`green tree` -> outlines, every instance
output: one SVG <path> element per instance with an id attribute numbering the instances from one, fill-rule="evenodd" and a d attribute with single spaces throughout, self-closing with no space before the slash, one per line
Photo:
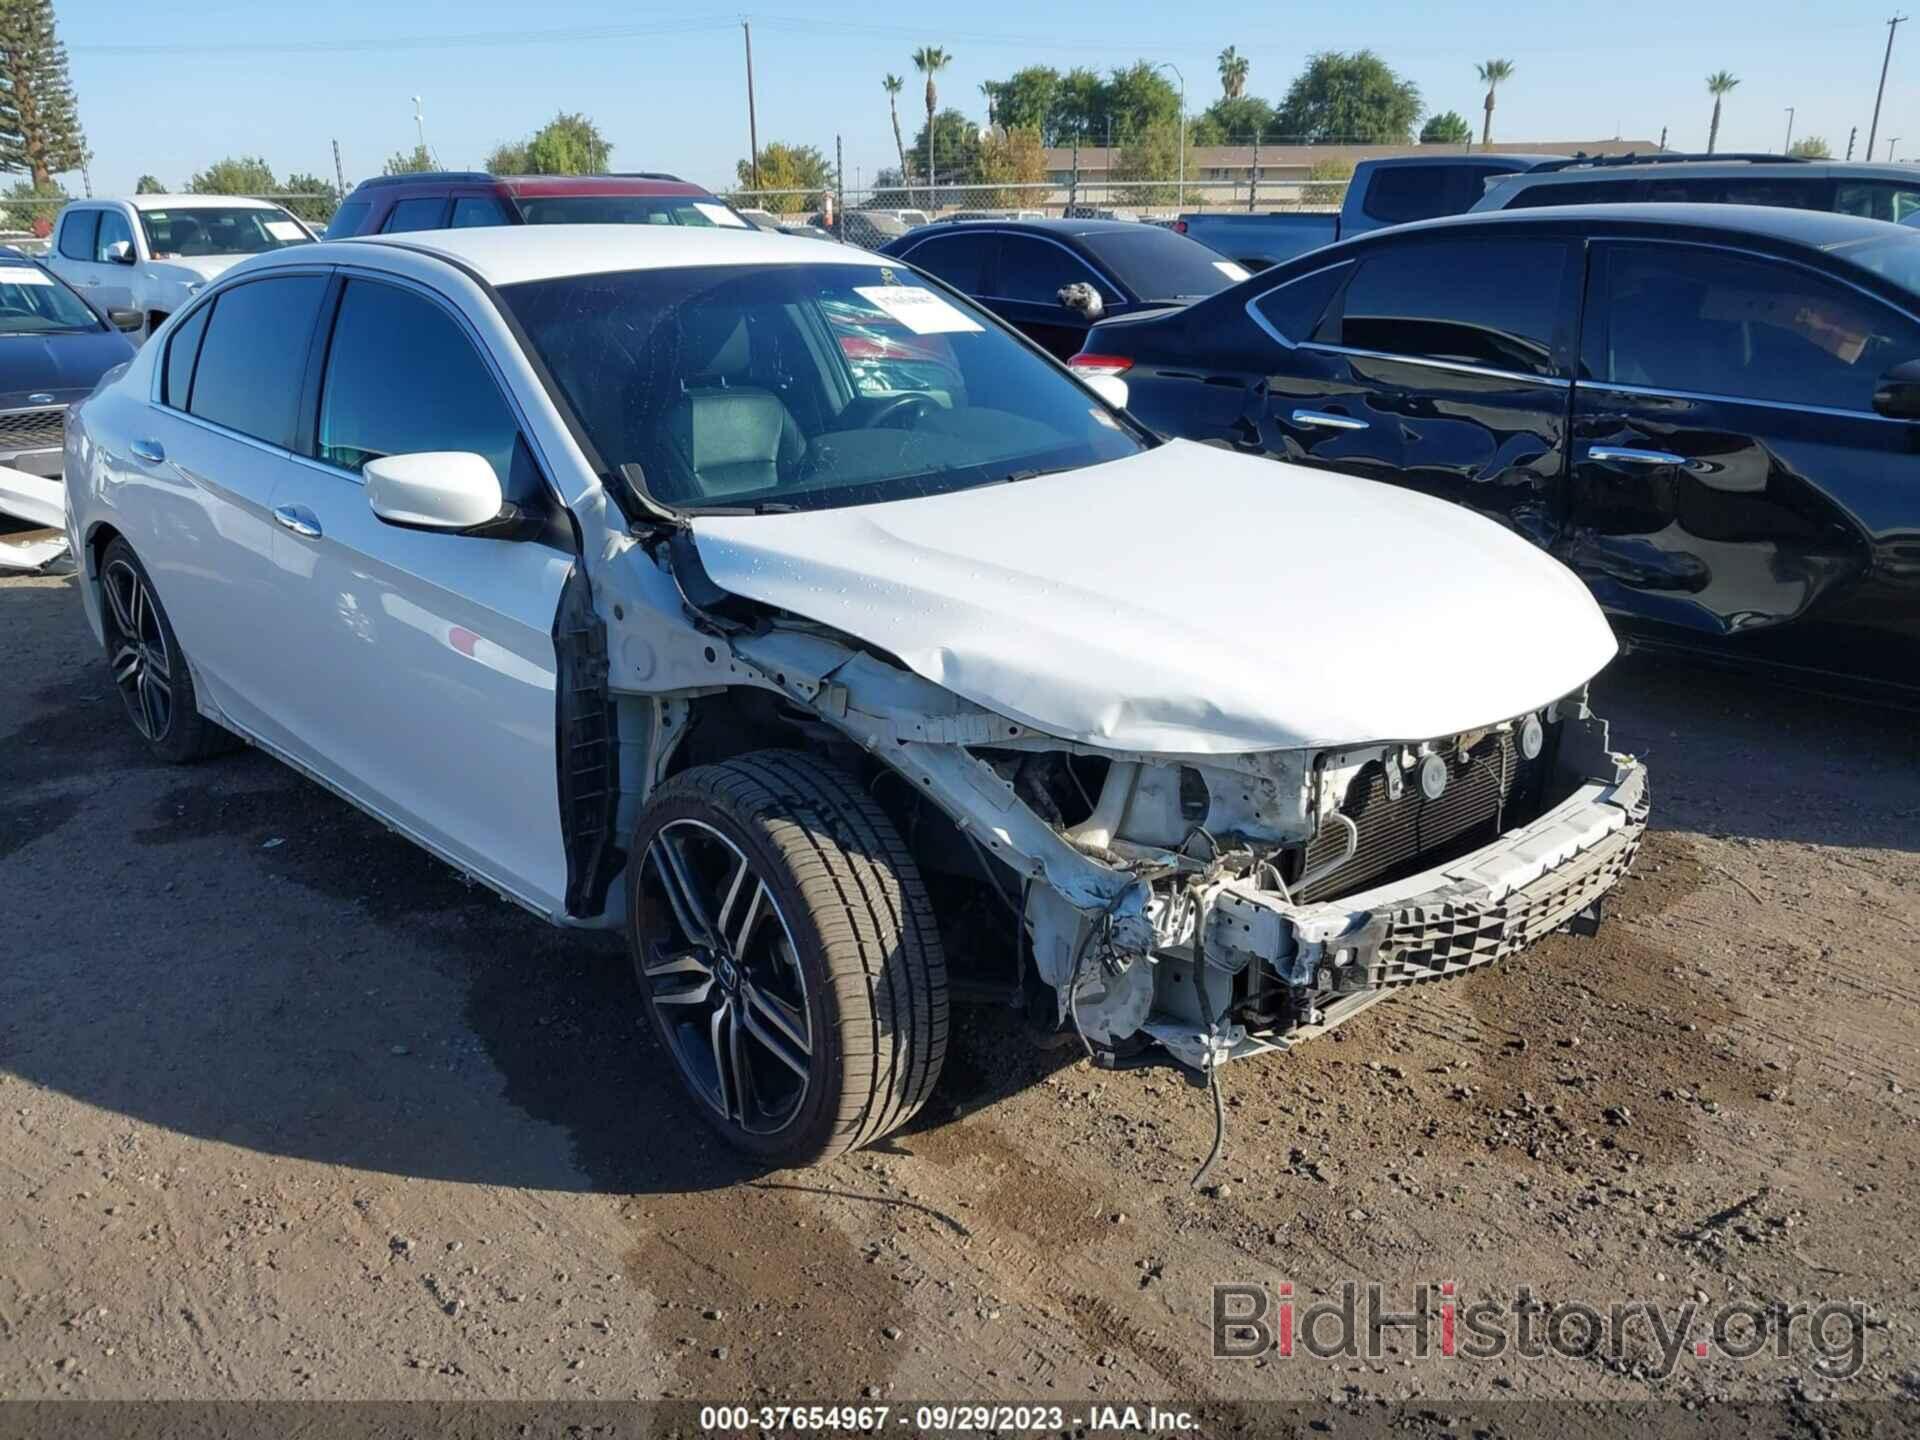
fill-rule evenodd
<path id="1" fill-rule="evenodd" d="M 1177 119 L 1171 122 L 1160 122 L 1134 134 L 1120 150 L 1109 168 L 1113 180 L 1131 182 L 1168 182 L 1163 184 L 1139 185 L 1124 192 L 1127 205 L 1176 203 L 1179 192 L 1175 179 L 1180 172 L 1180 130 Z M 1185 170 L 1190 176 L 1197 170 L 1189 134 Z"/>
<path id="2" fill-rule="evenodd" d="M 1310 57 L 1303 72 L 1293 81 L 1277 112 L 1276 126 L 1288 143 L 1408 143 L 1424 106 L 1417 85 L 1399 76 L 1370 49 L 1351 53 L 1321 52 Z"/>
<path id="3" fill-rule="evenodd" d="M 150 194 L 165 193 L 165 186 L 158 178 L 150 174 L 143 174 L 137 180 L 135 190 L 135 194 Z"/>
<path id="4" fill-rule="evenodd" d="M 1104 85 L 1101 97 L 1102 125 L 1109 119 L 1115 145 L 1124 145 L 1160 127 L 1178 124 L 1180 116 L 1180 94 L 1173 82 L 1143 59 L 1128 67 L 1112 69 Z"/>
<path id="5" fill-rule="evenodd" d="M 486 172 L 493 175 L 521 175 L 529 173 L 528 146 L 525 141 L 499 143 L 487 156 L 483 166 Z"/>
<path id="6" fill-rule="evenodd" d="M 396 152 L 384 166 L 383 173 L 389 176 L 430 172 L 439 169 L 425 145 L 417 145 L 411 152 Z"/>
<path id="7" fill-rule="evenodd" d="M 56 184 L 35 185 L 30 179 L 13 183 L 6 195 L 8 202 L 0 211 L 8 228 L 29 228 L 39 235 L 51 234 L 52 221 L 69 198 Z"/>
<path id="8" fill-rule="evenodd" d="M 1046 143 L 1052 143 L 1056 134 L 1057 117 L 1055 113 L 1061 89 L 1061 75 L 1051 67 L 1035 65 L 1024 68 L 996 84 L 996 115 L 999 123 L 1009 129 L 1036 130 Z"/>
<path id="9" fill-rule="evenodd" d="M 55 173 L 76 169 L 85 163 L 88 153 L 69 76 L 66 50 L 57 36 L 52 0 L 5 0 L 0 5 L 0 171 L 26 173 L 36 190 L 47 190 Z"/>
<path id="10" fill-rule="evenodd" d="M 1104 139 L 1109 100 L 1107 85 L 1094 70 L 1077 66 L 1060 79 L 1055 95 L 1053 144 L 1069 144 L 1076 136 L 1083 144 Z"/>
<path id="11" fill-rule="evenodd" d="M 276 193 L 279 187 L 276 176 L 262 157 L 226 157 L 192 176 L 185 187 L 190 194 L 259 195 Z"/>
<path id="12" fill-rule="evenodd" d="M 936 133 L 935 120 L 937 102 L 936 75 L 951 63 L 951 55 L 940 47 L 924 46 L 914 52 L 912 59 L 914 66 L 925 78 L 924 94 L 927 123 L 923 133 L 930 139 Z M 928 168 L 928 183 L 930 191 L 938 172 L 936 156 L 930 148 L 922 153 Z M 929 195 L 929 204 L 938 203 Z"/>
<path id="13" fill-rule="evenodd" d="M 1707 77 L 1707 87 L 1714 100 L 1707 149 L 1708 154 L 1714 153 L 1721 121 L 1723 98 L 1740 83 L 1739 79 L 1727 71 L 1721 70 Z"/>
<path id="14" fill-rule="evenodd" d="M 1810 159 L 1832 159 L 1832 150 L 1825 138 L 1817 135 L 1808 135 L 1792 143 L 1787 153 L 1792 156 Z"/>
<path id="15" fill-rule="evenodd" d="M 1309 171 L 1309 183 L 1302 186 L 1300 200 L 1303 206 L 1339 206 L 1354 172 L 1353 161 L 1329 158 L 1315 162 Z"/>
<path id="16" fill-rule="evenodd" d="M 1511 77 L 1514 69 L 1513 62 L 1506 59 L 1492 59 L 1475 65 L 1478 77 L 1488 87 L 1484 102 L 1484 118 L 1482 142 L 1483 148 L 1491 145 L 1491 124 L 1496 102 L 1496 92 L 1498 85 Z"/>
<path id="17" fill-rule="evenodd" d="M 592 121 L 582 114 L 561 112 L 532 136 L 526 144 L 526 173 L 545 175 L 579 175 L 603 173 L 607 168 L 612 147 Z"/>
<path id="18" fill-rule="evenodd" d="M 1450 110 L 1433 116 L 1427 120 L 1419 135 L 1420 144 L 1470 145 L 1472 139 L 1471 127 L 1468 122 L 1456 112 Z"/>
<path id="19" fill-rule="evenodd" d="M 1239 55 L 1234 46 L 1229 46 L 1218 55 L 1218 67 L 1224 99 L 1233 100 L 1242 98 L 1250 70 L 1250 61 Z"/>
<path id="20" fill-rule="evenodd" d="M 980 178 L 981 139 L 976 123 L 956 108 L 949 107 L 937 113 L 931 131 L 923 125 L 908 152 L 909 174 L 931 190 L 935 180 L 954 185 L 976 184 Z M 932 138 L 932 178 L 927 171 L 930 133 Z M 930 199 L 928 204 L 937 204 L 938 200 Z"/>
<path id="21" fill-rule="evenodd" d="M 820 208 L 822 194 L 832 187 L 832 167 L 822 152 L 813 146 L 769 142 L 760 149 L 758 171 L 760 189 L 764 191 L 802 192 L 756 196 L 759 207 L 779 214 L 804 213 Z M 749 158 L 736 163 L 736 175 L 742 187 L 753 185 L 754 165 Z"/>
<path id="22" fill-rule="evenodd" d="M 333 183 L 309 174 L 298 173 L 290 175 L 280 186 L 278 193 L 289 197 L 282 202 L 289 211 L 300 219 L 316 224 L 324 224 L 331 216 L 338 204 L 340 197 Z"/>
<path id="23" fill-rule="evenodd" d="M 1035 192 L 1011 187 L 1043 184 L 1049 177 L 1042 134 L 1036 126 L 1010 129 L 997 129 L 979 143 L 978 176 L 980 183 L 1005 187 L 987 192 L 981 203 L 998 208 L 1019 208 L 1034 204 Z"/>
<path id="24" fill-rule="evenodd" d="M 1237 98 L 1223 98 L 1215 102 L 1189 127 L 1189 139 L 1195 145 L 1246 145 L 1258 138 L 1271 138 L 1276 134 L 1275 111 L 1269 103 L 1255 97 L 1242 96 Z"/>
<path id="25" fill-rule="evenodd" d="M 897 98 L 905 85 L 901 77 L 889 73 L 883 78 L 883 87 L 888 97 L 890 116 L 899 164 L 899 174 L 907 173 L 905 150 L 898 112 Z"/>

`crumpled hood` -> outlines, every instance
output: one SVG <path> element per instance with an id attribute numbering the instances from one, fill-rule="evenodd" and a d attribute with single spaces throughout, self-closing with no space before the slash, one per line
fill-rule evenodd
<path id="1" fill-rule="evenodd" d="M 915 672 L 994 712 L 1059 737 L 1127 751 L 1203 754 L 1437 738 L 1514 716 L 1579 688 L 1617 651 L 1599 607 L 1573 573 L 1517 535 L 1464 509 L 1397 487 L 1177 441 L 1117 462 L 1032 480 L 886 504 L 779 515 L 694 518 L 692 531 L 704 567 L 720 587 L 837 628 L 897 657 Z"/>

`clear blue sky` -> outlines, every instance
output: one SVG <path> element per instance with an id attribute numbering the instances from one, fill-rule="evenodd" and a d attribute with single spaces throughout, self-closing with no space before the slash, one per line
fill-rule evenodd
<path id="1" fill-rule="evenodd" d="M 1855 124 L 1864 145 L 1885 38 L 1889 1 L 1619 0 L 1612 4 L 1422 3 L 1418 0 L 1298 0 L 1282 8 L 1207 0 L 1037 4 L 987 0 L 958 5 L 888 7 L 821 0 L 751 12 L 760 137 L 831 147 L 843 135 L 849 184 L 893 160 L 882 74 L 907 76 L 905 124 L 921 100 L 908 56 L 921 43 L 943 44 L 956 58 L 939 80 L 942 101 L 983 117 L 979 84 L 1028 63 L 1106 68 L 1141 58 L 1174 61 L 1184 72 L 1195 113 L 1220 94 L 1214 56 L 1230 43 L 1251 59 L 1250 93 L 1277 100 L 1309 52 L 1370 46 L 1419 84 L 1430 110 L 1456 109 L 1478 126 L 1481 95 L 1472 64 L 1490 55 L 1513 58 L 1517 73 L 1499 94 L 1495 142 L 1630 137 L 1704 149 L 1710 106 L 1703 77 L 1723 67 L 1742 78 L 1726 105 L 1721 149 L 1779 148 L 1788 105 L 1797 107 L 1795 135 L 1822 134 L 1840 155 Z M 715 186 L 730 183 L 747 141 L 739 12 L 607 0 L 459 0 L 333 0 L 325 6 L 236 0 L 55 1 L 94 158 L 95 193 L 127 191 L 143 171 L 176 185 L 213 159 L 257 152 L 279 172 L 333 173 L 329 140 L 339 139 L 348 181 L 378 173 L 385 157 L 414 143 L 411 95 L 423 96 L 429 141 L 447 166 L 476 165 L 495 142 L 524 136 L 561 108 L 589 113 L 613 143 L 616 168 L 673 170 Z M 1920 20 L 1900 28 L 1879 135 L 1903 137 L 1900 157 L 1920 156 Z"/>

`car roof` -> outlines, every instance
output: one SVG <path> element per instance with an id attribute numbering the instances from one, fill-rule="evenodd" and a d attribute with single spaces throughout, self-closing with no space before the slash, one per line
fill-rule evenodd
<path id="1" fill-rule="evenodd" d="M 1415 222 L 1372 233 L 1364 239 L 1414 232 L 1506 225 L 1576 223 L 1589 227 L 1613 222 L 1657 227 L 1664 226 L 1756 236 L 1819 249 L 1901 234 L 1903 226 L 1847 214 L 1784 207 L 1703 203 L 1639 203 L 1548 206 L 1472 213 Z"/>
<path id="2" fill-rule="evenodd" d="M 479 227 L 358 237 L 271 252 L 276 259 L 291 256 L 300 264 L 364 262 L 371 246 L 429 253 L 471 271 L 496 286 L 575 275 L 710 265 L 828 264 L 875 265 L 874 253 L 826 241 L 733 226 L 613 225 L 581 224 Z"/>
<path id="3" fill-rule="evenodd" d="M 619 195 L 672 196 L 682 195 L 711 198 L 710 192 L 701 186 L 669 177 L 600 175 L 585 176 L 499 176 L 499 183 L 516 196 L 615 196 Z"/>
<path id="4" fill-rule="evenodd" d="M 1527 167 L 1565 161 L 1568 157 L 1564 155 L 1537 153 L 1480 151 L 1469 154 L 1430 154 L 1383 157 L 1360 162 L 1378 169 L 1417 166 L 1431 166 L 1437 163 L 1462 163 L 1492 168 L 1502 166 Z"/>
<path id="5" fill-rule="evenodd" d="M 926 226 L 915 227 L 909 234 L 921 238 L 970 229 L 1004 229 L 1051 236 L 1086 237 L 1117 233 L 1136 234 L 1155 227 L 1139 221 L 1087 218 L 1006 219 L 983 217 L 976 219 L 938 221 Z"/>
<path id="6" fill-rule="evenodd" d="M 190 193 L 170 194 L 144 194 L 117 198 L 139 210 L 187 209 L 196 208 L 255 208 L 276 210 L 282 208 L 278 203 L 242 196 Z"/>
<path id="7" fill-rule="evenodd" d="M 1828 177 L 1885 179 L 1909 182 L 1920 188 L 1920 171 L 1907 164 L 1783 159 L 1775 161 L 1730 160 L 1720 161 L 1661 162 L 1654 160 L 1631 165 L 1578 163 L 1541 174 L 1522 174 L 1505 183 L 1517 188 L 1599 180 L 1627 181 L 1654 178 L 1785 178 Z"/>

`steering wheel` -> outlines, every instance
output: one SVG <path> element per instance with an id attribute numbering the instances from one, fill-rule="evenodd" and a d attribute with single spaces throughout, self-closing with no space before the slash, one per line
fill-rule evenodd
<path id="1" fill-rule="evenodd" d="M 880 428 L 911 409 L 930 410 L 934 405 L 928 396 L 917 392 L 910 392 L 896 397 L 881 404 L 865 421 L 864 428 Z"/>

